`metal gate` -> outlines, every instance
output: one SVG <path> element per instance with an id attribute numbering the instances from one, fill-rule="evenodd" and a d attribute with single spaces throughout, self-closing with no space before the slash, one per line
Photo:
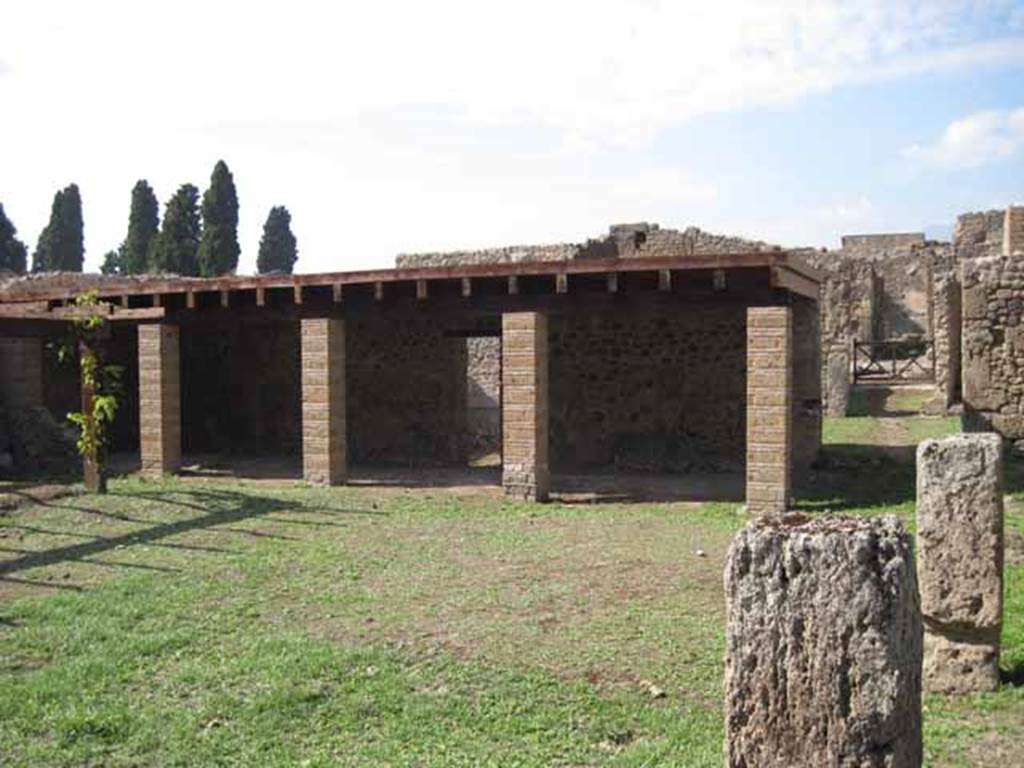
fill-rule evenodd
<path id="1" fill-rule="evenodd" d="M 935 376 L 933 339 L 924 338 L 905 338 L 876 341 L 854 341 L 854 355 L 853 378 L 855 383 L 869 381 L 908 381 L 925 382 L 934 381 Z"/>

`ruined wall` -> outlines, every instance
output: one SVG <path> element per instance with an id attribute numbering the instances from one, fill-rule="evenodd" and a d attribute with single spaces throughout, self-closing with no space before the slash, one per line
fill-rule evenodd
<path id="1" fill-rule="evenodd" d="M 1011 440 L 1024 440 L 1024 314 L 1024 259 L 1017 257 L 989 257 L 963 261 L 963 325 L 962 338 L 963 352 L 964 426 L 966 431 L 994 430 Z"/>
<path id="2" fill-rule="evenodd" d="M 626 471 L 662 471 L 677 472 L 741 468 L 744 454 L 746 374 L 745 308 L 741 306 L 700 306 L 685 312 L 656 310 L 552 316 L 550 326 L 550 418 L 552 467 L 567 470 L 610 465 Z"/>
<path id="3" fill-rule="evenodd" d="M 706 232 L 697 227 L 688 227 L 684 230 L 662 229 L 657 224 L 642 222 L 633 224 L 619 224 L 610 226 L 608 234 L 579 243 L 567 243 L 511 246 L 485 249 L 411 254 L 398 254 L 395 267 L 404 268 L 506 263 L 563 261 L 577 259 L 669 257 L 778 250 L 778 246 L 758 241 Z"/>
<path id="4" fill-rule="evenodd" d="M 965 213 L 958 217 L 952 241 L 957 254 L 957 260 L 981 258 L 1000 255 L 1003 248 L 1003 229 L 1005 217 L 1005 210 L 988 210 L 990 211 Z"/>

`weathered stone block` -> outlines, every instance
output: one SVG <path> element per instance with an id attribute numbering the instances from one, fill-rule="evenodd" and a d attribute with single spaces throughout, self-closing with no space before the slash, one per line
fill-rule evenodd
<path id="1" fill-rule="evenodd" d="M 930 692 L 957 693 L 993 690 L 999 683 L 998 660 L 1003 608 L 1003 474 L 1001 437 L 995 434 L 966 434 L 920 443 L 917 454 L 917 484 L 918 570 L 925 630 L 924 685 Z"/>
<path id="2" fill-rule="evenodd" d="M 914 768 L 921 765 L 921 675 L 922 629 L 912 549 L 909 537 L 895 518 L 809 520 L 804 516 L 793 515 L 755 520 L 736 536 L 729 551 L 725 574 L 728 625 L 726 643 L 726 765 L 736 768 L 807 766 Z"/>
<path id="3" fill-rule="evenodd" d="M 831 417 L 843 418 L 847 415 L 851 385 L 851 363 L 849 349 L 829 349 L 826 373 L 826 404 L 827 414 Z"/>

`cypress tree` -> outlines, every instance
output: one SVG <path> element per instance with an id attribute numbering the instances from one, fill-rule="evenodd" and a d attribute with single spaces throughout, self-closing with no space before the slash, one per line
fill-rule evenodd
<path id="1" fill-rule="evenodd" d="M 271 207 L 260 242 L 256 268 L 260 274 L 273 272 L 291 274 L 297 259 L 296 239 L 290 228 L 291 218 L 290 214 L 284 206 Z"/>
<path id="2" fill-rule="evenodd" d="M 202 206 L 203 228 L 198 254 L 199 269 L 200 275 L 206 277 L 233 273 L 237 268 L 240 250 L 237 236 L 238 214 L 238 200 L 232 175 L 224 161 L 219 160 L 212 173 L 210 186 L 203 195 Z"/>
<path id="3" fill-rule="evenodd" d="M 200 242 L 201 230 L 199 207 L 199 191 L 193 184 L 183 184 L 166 204 L 161 231 L 151 242 L 149 257 L 150 268 L 155 272 L 175 273 L 186 276 L 196 276 L 200 273 L 197 256 Z"/>
<path id="4" fill-rule="evenodd" d="M 150 244 L 158 229 L 159 221 L 158 202 L 154 193 L 147 181 L 139 180 L 132 189 L 130 213 L 127 234 L 120 250 L 122 274 L 138 274 L 146 272 L 149 266 L 147 260 Z"/>
<path id="5" fill-rule="evenodd" d="M 26 247 L 16 236 L 17 229 L 7 217 L 1 202 L 0 204 L 0 270 L 7 270 L 19 274 L 23 274 L 27 266 L 27 251 Z"/>
<path id="6" fill-rule="evenodd" d="M 72 184 L 55 194 L 49 222 L 40 235 L 33 257 L 33 272 L 46 271 L 64 271 L 81 272 L 83 268 L 84 256 L 82 208 L 79 190 L 76 184 Z"/>

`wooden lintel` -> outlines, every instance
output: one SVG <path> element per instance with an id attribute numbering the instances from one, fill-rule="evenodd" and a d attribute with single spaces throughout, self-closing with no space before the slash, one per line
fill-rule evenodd
<path id="1" fill-rule="evenodd" d="M 618 273 L 612 272 L 607 274 L 606 278 L 607 282 L 607 291 L 610 293 L 618 293 Z"/>
<path id="2" fill-rule="evenodd" d="M 166 309 L 162 307 L 155 307 L 128 309 L 110 304 L 101 304 L 94 306 L 79 306 L 57 307 L 47 311 L 22 308 L 15 304 L 0 304 L 0 319 L 9 320 L 64 322 L 102 315 L 107 321 L 132 321 L 162 319 L 166 316 Z"/>
<path id="3" fill-rule="evenodd" d="M 670 270 L 659 270 L 658 275 L 658 289 L 661 291 L 671 291 L 672 287 L 672 274 Z"/>
<path id="4" fill-rule="evenodd" d="M 771 287 L 784 289 L 815 301 L 819 301 L 819 284 L 799 273 L 783 267 L 773 267 L 771 271 Z"/>
<path id="5" fill-rule="evenodd" d="M 472 293 L 472 283 L 471 278 L 467 277 L 463 277 L 461 280 L 461 295 L 466 298 L 471 297 Z"/>
<path id="6" fill-rule="evenodd" d="M 416 298 L 419 300 L 424 300 L 428 298 L 428 283 L 425 279 L 416 280 Z"/>
<path id="7" fill-rule="evenodd" d="M 567 293 L 568 287 L 568 276 L 564 273 L 556 273 L 556 294 L 563 294 Z"/>
<path id="8" fill-rule="evenodd" d="M 507 280 L 508 288 L 508 295 L 518 295 L 519 291 L 518 281 L 518 277 L 514 275 L 510 275 Z"/>

